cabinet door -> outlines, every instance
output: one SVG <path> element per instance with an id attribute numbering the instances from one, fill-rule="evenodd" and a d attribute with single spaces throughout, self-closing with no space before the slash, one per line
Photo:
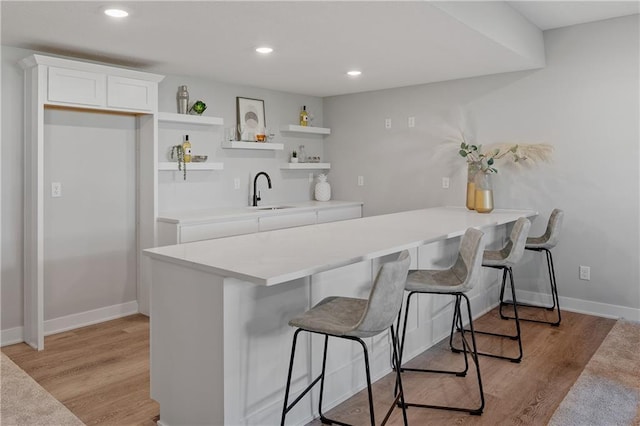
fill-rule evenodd
<path id="1" fill-rule="evenodd" d="M 317 215 L 315 211 L 311 212 L 308 212 L 292 214 L 285 214 L 263 217 L 260 218 L 260 231 L 266 231 L 287 228 L 315 224 L 317 219 Z"/>
<path id="2" fill-rule="evenodd" d="M 153 82 L 115 76 L 108 76 L 107 92 L 107 106 L 115 108 L 132 109 L 152 111 L 156 105 L 157 93 L 157 84 Z"/>
<path id="3" fill-rule="evenodd" d="M 322 223 L 331 222 L 350 219 L 361 218 L 362 216 L 362 210 L 361 206 L 351 206 L 349 207 L 345 207 L 332 209 L 320 210 L 318 212 L 318 223 Z"/>
<path id="4" fill-rule="evenodd" d="M 106 94 L 106 75 L 102 74 L 54 67 L 49 67 L 48 72 L 48 100 L 54 102 L 58 102 L 81 105 L 102 106 L 105 104 Z"/>
<path id="5" fill-rule="evenodd" d="M 203 240 L 253 233 L 258 232 L 258 219 L 239 220 L 226 222 L 211 223 L 194 225 L 184 225 L 180 227 L 180 243 L 184 243 Z"/>

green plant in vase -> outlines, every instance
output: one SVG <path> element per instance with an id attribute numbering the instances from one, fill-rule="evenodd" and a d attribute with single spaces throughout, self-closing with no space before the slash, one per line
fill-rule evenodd
<path id="1" fill-rule="evenodd" d="M 183 179 L 186 180 L 187 174 L 185 158 L 184 151 L 182 145 L 176 145 L 171 147 L 171 154 L 170 152 L 171 159 L 174 159 L 174 153 L 176 157 L 178 164 L 178 169 L 183 172 Z"/>

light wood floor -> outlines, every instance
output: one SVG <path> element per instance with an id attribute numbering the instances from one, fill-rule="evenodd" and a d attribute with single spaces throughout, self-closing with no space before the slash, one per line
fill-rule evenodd
<path id="1" fill-rule="evenodd" d="M 159 412 L 158 405 L 149 398 L 149 320 L 140 314 L 47 337 L 45 352 L 36 352 L 25 344 L 11 345 L 1 350 L 88 425 L 134 425 L 153 426 Z M 611 320 L 566 312 L 560 328 L 532 323 L 523 323 L 524 360 L 519 364 L 483 357 L 480 361 L 486 401 L 485 413 L 480 416 L 411 407 L 408 412 L 410 425 L 502 425 L 545 425 L 549 419 L 615 322 Z M 408 401 L 416 402 L 470 404 L 478 403 L 474 373 L 465 378 L 449 376 L 406 372 L 403 376 Z M 361 393 L 325 414 L 338 420 L 355 424 L 368 424 L 367 394 Z M 463 355 L 451 353 L 445 344 L 440 344 L 411 361 L 412 365 L 446 366 L 461 365 Z M 374 385 L 377 421 L 381 419 L 392 398 L 393 378 L 389 375 Z M 478 329 L 507 330 L 514 323 L 500 320 L 495 310 L 475 322 Z M 482 337 L 478 342 L 480 349 L 501 351 L 513 355 L 514 342 Z M 389 422 L 394 425 L 402 424 L 400 411 L 396 409 Z"/>
<path id="2" fill-rule="evenodd" d="M 45 351 L 37 352 L 24 343 L 5 347 L 1 350 L 87 425 L 130 425 L 155 426 L 154 418 L 159 414 L 159 405 L 149 397 L 149 322 L 147 317 L 139 314 L 58 334 L 45 337 Z"/>

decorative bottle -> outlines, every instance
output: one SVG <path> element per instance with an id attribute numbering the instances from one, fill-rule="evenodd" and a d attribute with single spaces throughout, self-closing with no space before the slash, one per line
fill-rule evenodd
<path id="1" fill-rule="evenodd" d="M 179 86 L 177 94 L 178 112 L 180 114 L 187 114 L 188 112 L 189 95 L 186 85 Z"/>
<path id="2" fill-rule="evenodd" d="M 191 144 L 189 141 L 189 136 L 185 134 L 185 140 L 182 145 L 182 146 L 184 158 L 184 163 L 191 162 L 191 153 L 192 155 L 191 148 Z"/>
<path id="3" fill-rule="evenodd" d="M 318 181 L 315 187 L 315 199 L 318 201 L 329 201 L 331 197 L 331 187 L 327 180 L 327 176 L 323 174 L 318 174 Z"/>
<path id="4" fill-rule="evenodd" d="M 308 114 L 306 110 L 306 106 L 303 106 L 303 108 L 300 112 L 299 120 L 300 122 L 300 126 L 305 126 L 305 128 L 308 124 L 308 118 L 309 118 Z"/>
<path id="5" fill-rule="evenodd" d="M 300 145 L 298 151 L 298 158 L 300 163 L 305 163 L 307 160 L 305 149 L 305 147 L 304 145 Z"/>

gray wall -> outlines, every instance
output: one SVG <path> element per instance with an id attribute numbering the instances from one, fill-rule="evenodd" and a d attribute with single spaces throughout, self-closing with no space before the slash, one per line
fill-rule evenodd
<path id="1" fill-rule="evenodd" d="M 581 300 L 568 302 L 575 309 L 607 311 L 606 303 L 634 309 L 617 311 L 640 319 L 639 250 L 639 41 L 638 16 L 632 16 L 544 32 L 548 65 L 543 69 L 329 98 L 324 99 L 325 124 L 333 129 L 327 144 L 328 156 L 334 167 L 330 175 L 336 198 L 363 200 L 366 216 L 445 204 L 463 206 L 465 201 L 466 170 L 464 160 L 456 155 L 458 145 L 448 142 L 460 127 L 480 143 L 548 143 L 554 146 L 553 163 L 525 170 L 510 168 L 503 161 L 494 180 L 497 208 L 533 208 L 541 213 L 531 232 L 541 233 L 551 209 L 558 206 L 566 211 L 566 225 L 555 254 L 560 295 Z M 516 278 L 521 288 L 535 291 L 542 288 L 543 268 L 539 257 L 529 252 L 516 270 Z M 591 265 L 591 281 L 578 281 L 578 265 Z M 441 189 L 441 177 L 451 177 L 451 189 Z M 384 130 L 384 118 L 392 118 L 392 129 Z M 406 119 L 415 116 L 416 128 L 408 128 Z M 365 186 L 356 186 L 358 174 L 364 176 Z"/>
<path id="2" fill-rule="evenodd" d="M 45 112 L 44 182 L 61 182 L 63 196 L 55 198 L 49 197 L 50 185 L 45 184 L 44 212 L 44 279 L 47 287 L 44 296 L 45 320 L 136 300 L 136 120 L 134 116 L 113 115 L 76 111 L 49 110 Z"/>
<path id="3" fill-rule="evenodd" d="M 23 288 L 22 284 L 23 252 L 23 149 L 23 84 L 22 71 L 16 62 L 28 55 L 28 51 L 3 47 L 1 52 L 2 58 L 2 89 L 1 162 L 1 186 L 2 205 L 1 217 L 2 229 L 1 236 L 2 240 L 1 297 L 1 306 L 0 319 L 3 330 L 21 326 L 23 313 Z"/>

